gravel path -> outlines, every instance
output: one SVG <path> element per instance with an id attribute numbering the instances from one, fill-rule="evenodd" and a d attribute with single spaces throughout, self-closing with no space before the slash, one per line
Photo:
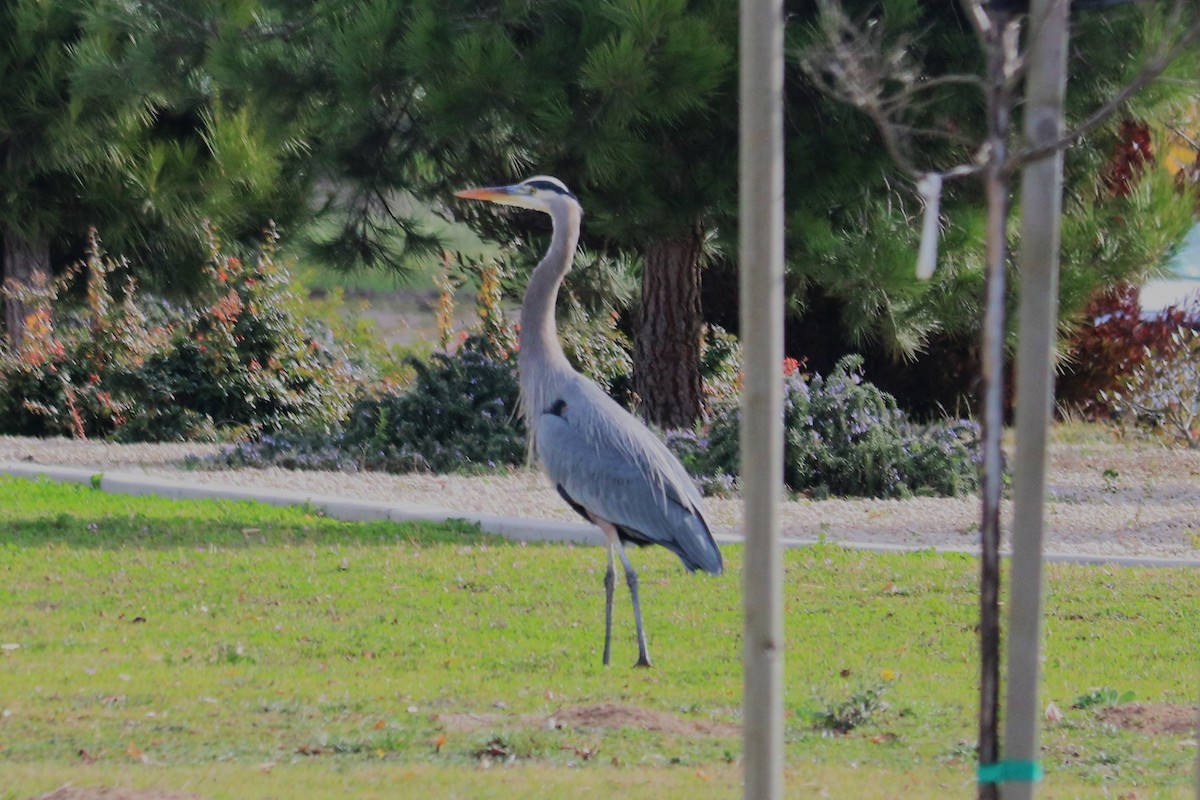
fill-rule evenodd
<path id="1" fill-rule="evenodd" d="M 1051 455 L 1047 504 L 1047 553 L 1195 558 L 1200 557 L 1200 452 L 1118 442 L 1054 445 Z M 536 472 L 523 470 L 500 476 L 391 475 L 372 473 L 299 472 L 278 469 L 184 470 L 181 463 L 187 455 L 205 456 L 220 450 L 220 445 L 186 444 L 120 445 L 101 442 L 0 437 L 0 461 L 19 461 L 59 466 L 83 466 L 101 471 L 137 472 L 199 484 L 273 488 L 352 498 L 409 503 L 462 511 L 577 522 L 578 518 Z M 978 543 L 978 501 L 976 497 L 898 500 L 792 500 L 783 505 L 783 535 L 794 538 L 913 547 L 975 548 Z M 715 532 L 738 533 L 741 520 L 741 501 L 708 498 L 704 509 Z M 1011 524 L 1011 505 L 1006 501 L 1002 509 L 1005 547 Z"/>

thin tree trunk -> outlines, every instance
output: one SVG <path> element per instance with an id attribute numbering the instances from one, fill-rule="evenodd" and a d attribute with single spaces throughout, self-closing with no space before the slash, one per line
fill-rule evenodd
<path id="1" fill-rule="evenodd" d="M 1015 48 L 1016 25 L 1008 15 L 996 12 L 986 46 L 989 162 L 985 174 L 987 217 L 985 304 L 982 350 L 983 406 L 983 456 L 981 490 L 980 671 L 979 765 L 993 765 L 1001 758 L 998 730 L 1001 637 L 999 599 L 1001 578 L 999 553 L 1002 456 L 1001 441 L 1003 418 L 1003 376 L 1006 299 L 1007 232 L 1010 188 L 1005 166 L 1008 155 L 1011 98 L 1007 89 L 1008 50 Z M 981 781 L 978 785 L 978 800 L 999 800 L 1000 784 Z"/>
<path id="2" fill-rule="evenodd" d="M 3 268 L 2 275 L 4 285 L 16 291 L 49 287 L 51 279 L 49 244 L 44 240 L 30 242 L 21 237 L 9 227 L 5 226 L 2 233 L 3 243 Z M 10 291 L 4 295 L 4 317 L 5 331 L 10 347 L 18 349 L 24 337 L 27 317 L 35 310 L 36 304 L 20 298 Z"/>
<path id="3" fill-rule="evenodd" d="M 702 413 L 702 389 L 700 367 L 702 320 L 700 297 L 700 270 L 702 231 L 697 228 L 682 237 L 651 242 L 645 247 L 640 320 L 636 336 L 634 359 L 635 387 L 641 401 L 642 412 L 649 421 L 667 429 L 689 428 Z"/>
<path id="4" fill-rule="evenodd" d="M 979 760 L 981 765 L 995 764 L 999 759 L 998 720 L 1000 673 L 1000 505 L 1002 461 L 1000 447 L 1002 420 L 1004 313 L 1006 248 L 1004 240 L 1008 210 L 1007 206 L 1008 180 L 994 165 L 987 170 L 988 225 L 987 304 L 985 315 L 983 356 L 983 419 L 982 430 L 984 445 L 981 488 L 980 645 L 981 661 L 980 694 Z M 979 800 L 998 800 L 1000 788 L 994 783 L 979 783 Z"/>

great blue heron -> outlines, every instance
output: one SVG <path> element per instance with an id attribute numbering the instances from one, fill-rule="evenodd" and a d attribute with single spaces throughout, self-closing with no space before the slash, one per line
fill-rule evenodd
<path id="1" fill-rule="evenodd" d="M 512 185 L 462 190 L 456 196 L 531 209 L 550 214 L 554 231 L 550 247 L 530 278 L 522 305 L 518 361 L 521 407 L 535 454 L 559 493 L 573 509 L 602 530 L 607 540 L 606 602 L 603 664 L 610 662 L 615 571 L 614 557 L 621 559 L 631 596 L 637 632 L 639 656 L 636 666 L 651 666 L 640 608 L 638 578 L 623 543 L 662 545 L 678 555 L 689 572 L 700 569 L 715 575 L 723 571 L 722 557 L 700 510 L 700 496 L 686 471 L 664 444 L 643 424 L 568 363 L 558 339 L 554 308 L 559 288 L 572 263 L 580 231 L 582 209 L 576 197 L 556 178 L 537 176 Z"/>

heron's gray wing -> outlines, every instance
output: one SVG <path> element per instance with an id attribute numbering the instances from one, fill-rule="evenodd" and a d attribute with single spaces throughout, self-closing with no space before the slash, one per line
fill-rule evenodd
<path id="1" fill-rule="evenodd" d="M 688 568 L 718 573 L 722 570 L 721 555 L 697 506 L 676 487 L 672 476 L 661 474 L 653 468 L 655 454 L 640 452 L 636 442 L 631 448 L 629 441 L 619 444 L 606 437 L 589 436 L 572 418 L 574 411 L 569 402 L 564 413 L 544 413 L 538 417 L 536 436 L 538 455 L 549 477 L 573 503 L 633 534 L 635 539 L 664 546 L 676 553 Z"/>
<path id="2" fill-rule="evenodd" d="M 612 448 L 617 454 L 623 454 L 642 466 L 645 473 L 657 485 L 663 486 L 669 498 L 700 515 L 701 496 L 687 471 L 666 445 L 639 420 L 622 407 L 591 381 L 582 378 L 563 392 L 574 401 L 565 417 L 570 424 L 586 438 Z"/>

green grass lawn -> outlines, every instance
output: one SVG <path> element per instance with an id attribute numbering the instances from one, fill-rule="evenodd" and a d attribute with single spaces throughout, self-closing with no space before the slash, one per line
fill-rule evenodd
<path id="1" fill-rule="evenodd" d="M 32 797 L 68 783 L 191 791 L 208 798 L 526 797 L 563 796 L 727 798 L 740 792 L 741 549 L 727 548 L 728 573 L 719 578 L 686 574 L 665 550 L 637 551 L 654 670 L 638 670 L 627 593 L 619 591 L 613 667 L 601 667 L 604 550 L 564 546 L 524 546 L 481 536 L 468 526 L 342 523 L 307 512 L 246 503 L 169 501 L 0 477 L 0 800 Z M 879 798 L 974 796 L 976 560 L 962 556 L 867 554 L 824 545 L 788 552 L 786 594 L 788 796 Z M 1042 703 L 1056 702 L 1066 717 L 1041 731 L 1047 777 L 1038 797 L 1191 798 L 1195 732 L 1148 735 L 1105 724 L 1102 703 L 1072 710 L 1074 700 L 1098 688 L 1133 693 L 1144 703 L 1190 706 L 1197 700 L 1200 576 L 1195 571 L 1050 565 Z M 820 727 L 823 713 L 852 718 L 863 718 L 845 734 Z"/>

